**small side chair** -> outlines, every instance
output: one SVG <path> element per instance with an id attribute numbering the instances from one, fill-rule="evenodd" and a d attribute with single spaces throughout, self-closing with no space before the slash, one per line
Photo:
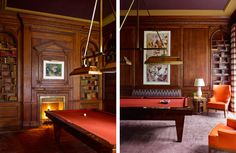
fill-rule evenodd
<path id="1" fill-rule="evenodd" d="M 207 104 L 207 115 L 209 111 L 209 109 L 221 110 L 224 111 L 224 117 L 226 117 L 226 112 L 228 112 L 228 107 L 230 102 L 231 94 L 231 86 L 229 85 L 213 85 L 213 97 L 210 98 Z"/>

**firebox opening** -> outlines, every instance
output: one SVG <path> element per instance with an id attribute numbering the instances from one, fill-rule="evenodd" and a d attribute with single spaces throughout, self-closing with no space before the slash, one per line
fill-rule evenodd
<path id="1" fill-rule="evenodd" d="M 41 124 L 47 123 L 50 122 L 50 121 L 47 116 L 46 117 L 45 111 L 62 110 L 64 110 L 65 104 L 65 96 L 40 96 L 40 102 L 41 106 L 40 113 L 40 118 Z"/>

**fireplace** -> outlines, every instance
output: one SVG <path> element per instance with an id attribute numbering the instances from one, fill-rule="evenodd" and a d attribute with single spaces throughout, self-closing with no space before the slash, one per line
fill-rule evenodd
<path id="1" fill-rule="evenodd" d="M 43 124 L 46 122 L 50 121 L 49 120 L 46 115 L 45 112 L 45 111 L 50 110 L 64 110 L 65 106 L 65 96 L 40 96 L 40 123 Z"/>

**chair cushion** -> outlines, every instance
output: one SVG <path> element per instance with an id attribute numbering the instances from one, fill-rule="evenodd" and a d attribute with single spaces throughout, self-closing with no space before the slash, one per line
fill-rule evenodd
<path id="1" fill-rule="evenodd" d="M 225 102 L 208 102 L 207 105 L 208 108 L 220 109 L 221 110 L 226 110 L 227 106 Z"/>

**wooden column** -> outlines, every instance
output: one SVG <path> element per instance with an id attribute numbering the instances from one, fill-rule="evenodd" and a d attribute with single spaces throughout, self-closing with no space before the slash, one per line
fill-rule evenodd
<path id="1" fill-rule="evenodd" d="M 0 10 L 4 10 L 6 5 L 6 0 L 0 0 Z"/>

